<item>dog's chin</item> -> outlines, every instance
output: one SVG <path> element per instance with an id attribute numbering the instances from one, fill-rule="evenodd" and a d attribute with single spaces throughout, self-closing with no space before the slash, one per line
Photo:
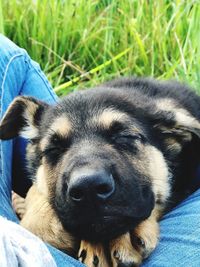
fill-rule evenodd
<path id="1" fill-rule="evenodd" d="M 105 242 L 113 239 L 129 231 L 134 229 L 144 218 L 119 217 L 111 216 L 102 216 L 97 219 L 93 220 L 87 220 L 87 222 L 80 222 L 82 223 L 72 221 L 67 223 L 63 220 L 63 225 L 66 230 L 70 232 L 75 236 L 80 239 L 89 240 L 87 241 L 94 242 Z"/>

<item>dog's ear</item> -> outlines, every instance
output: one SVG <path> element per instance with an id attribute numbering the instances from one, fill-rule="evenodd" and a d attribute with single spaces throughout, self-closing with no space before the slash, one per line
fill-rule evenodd
<path id="1" fill-rule="evenodd" d="M 38 128 L 40 121 L 42 115 L 45 109 L 45 108 L 49 106 L 45 103 L 35 99 L 36 98 L 21 96 L 16 98 L 15 98 L 13 102 L 11 103 L 0 124 L 0 139 L 5 140 L 11 139 L 20 135 L 21 136 L 28 139 L 33 139 L 37 137 L 38 135 Z"/>
<path id="2" fill-rule="evenodd" d="M 168 140 L 168 145 L 171 141 L 171 144 L 180 143 L 178 144 L 183 145 L 191 141 L 195 135 L 198 139 L 200 139 L 200 120 L 194 115 L 190 112 L 184 108 L 176 105 L 170 102 L 171 106 L 167 105 L 164 106 L 160 104 L 158 105 L 156 110 L 154 114 L 154 126 L 153 124 L 154 129 L 155 129 L 160 132 L 162 136 Z"/>

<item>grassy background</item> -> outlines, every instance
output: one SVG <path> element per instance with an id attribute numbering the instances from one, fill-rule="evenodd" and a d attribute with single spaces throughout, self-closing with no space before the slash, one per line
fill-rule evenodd
<path id="1" fill-rule="evenodd" d="M 200 0 L 193 1 L 173 0 L 164 0 L 158 1 L 148 0 L 68 0 L 64 1 L 48 0 L 0 0 L 0 31 L 10 38 L 20 46 L 25 48 L 34 60 L 39 62 L 50 81 L 57 90 L 59 95 L 64 94 L 72 90 L 91 86 L 120 75 L 153 76 L 162 79 L 174 78 L 186 82 L 200 90 Z M 98 70 L 99 66 L 127 49 L 130 48 L 123 56 L 104 65 Z M 66 87 L 65 83 L 80 75 L 84 77 L 74 85 Z M 87 72 L 95 68 L 99 71 L 92 73 Z"/>

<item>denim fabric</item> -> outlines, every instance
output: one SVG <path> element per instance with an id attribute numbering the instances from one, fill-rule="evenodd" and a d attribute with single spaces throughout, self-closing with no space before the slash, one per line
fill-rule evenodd
<path id="1" fill-rule="evenodd" d="M 26 51 L 20 48 L 4 36 L 0 34 L 0 116 L 2 117 L 7 109 L 13 98 L 19 95 L 26 95 L 33 96 L 51 104 L 55 103 L 57 99 L 56 95 L 54 94 L 50 85 L 46 77 L 41 70 L 38 64 L 32 60 L 31 60 Z M 26 139 L 18 138 L 11 141 L 0 141 L 0 214 L 10 220 L 18 223 L 18 219 L 13 211 L 11 204 L 11 191 L 12 177 L 14 173 L 12 175 L 12 161 L 14 157 L 22 160 L 18 162 L 24 161 L 24 149 L 26 145 Z M 49 250 L 53 256 L 57 266 L 62 266 L 70 267 L 83 266 L 82 264 L 56 249 L 48 245 Z M 2 266 L 0 262 L 0 266 Z"/>
<path id="2" fill-rule="evenodd" d="M 173 210 L 164 216 L 161 221 L 160 224 L 161 233 L 159 245 L 149 258 L 143 265 L 143 267 L 183 267 L 200 267 L 200 190 L 198 190 L 179 205 Z"/>
<path id="3" fill-rule="evenodd" d="M 144 262 L 143 267 L 178 267 L 180 266 L 195 267 L 200 267 L 200 190 L 198 190 L 168 214 L 164 216 L 160 223 L 161 229 L 161 235 L 159 245 L 149 258 Z M 56 99 L 46 78 L 39 68 L 38 64 L 32 61 L 24 50 L 18 47 L 6 38 L 0 35 L 0 79 L 1 115 L 2 117 L 9 104 L 16 95 L 32 95 L 50 103 L 55 103 Z M 22 158 L 23 163 L 25 141 L 21 139 L 14 140 L 16 141 L 1 142 L 0 153 L 0 169 L 1 173 L 0 178 L 0 214 L 17 223 L 17 219 L 11 207 L 10 200 L 11 185 L 12 169 L 11 164 L 13 157 Z M 48 245 L 48 247 L 58 266 L 83 266 L 83 265 L 54 248 Z"/>

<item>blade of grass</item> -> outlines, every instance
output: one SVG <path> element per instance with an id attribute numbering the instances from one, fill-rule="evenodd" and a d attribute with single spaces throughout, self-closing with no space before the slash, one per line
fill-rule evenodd
<path id="1" fill-rule="evenodd" d="M 2 6 L 2 2 L 1 1 L 3 0 L 0 0 L 0 33 L 4 34 L 4 24 L 3 17 Z"/>
<path id="2" fill-rule="evenodd" d="M 113 61 L 117 60 L 122 57 L 126 54 L 131 50 L 131 48 L 127 48 L 127 49 L 123 51 L 114 57 L 112 59 L 108 60 L 102 64 L 85 73 L 84 73 L 79 76 L 72 79 L 72 80 L 58 86 L 54 89 L 54 93 L 55 91 L 58 95 L 59 94 L 61 90 L 62 91 L 64 90 L 75 83 L 79 82 L 80 80 L 89 74 L 94 74 L 105 68 L 105 67 L 110 65 Z"/>

